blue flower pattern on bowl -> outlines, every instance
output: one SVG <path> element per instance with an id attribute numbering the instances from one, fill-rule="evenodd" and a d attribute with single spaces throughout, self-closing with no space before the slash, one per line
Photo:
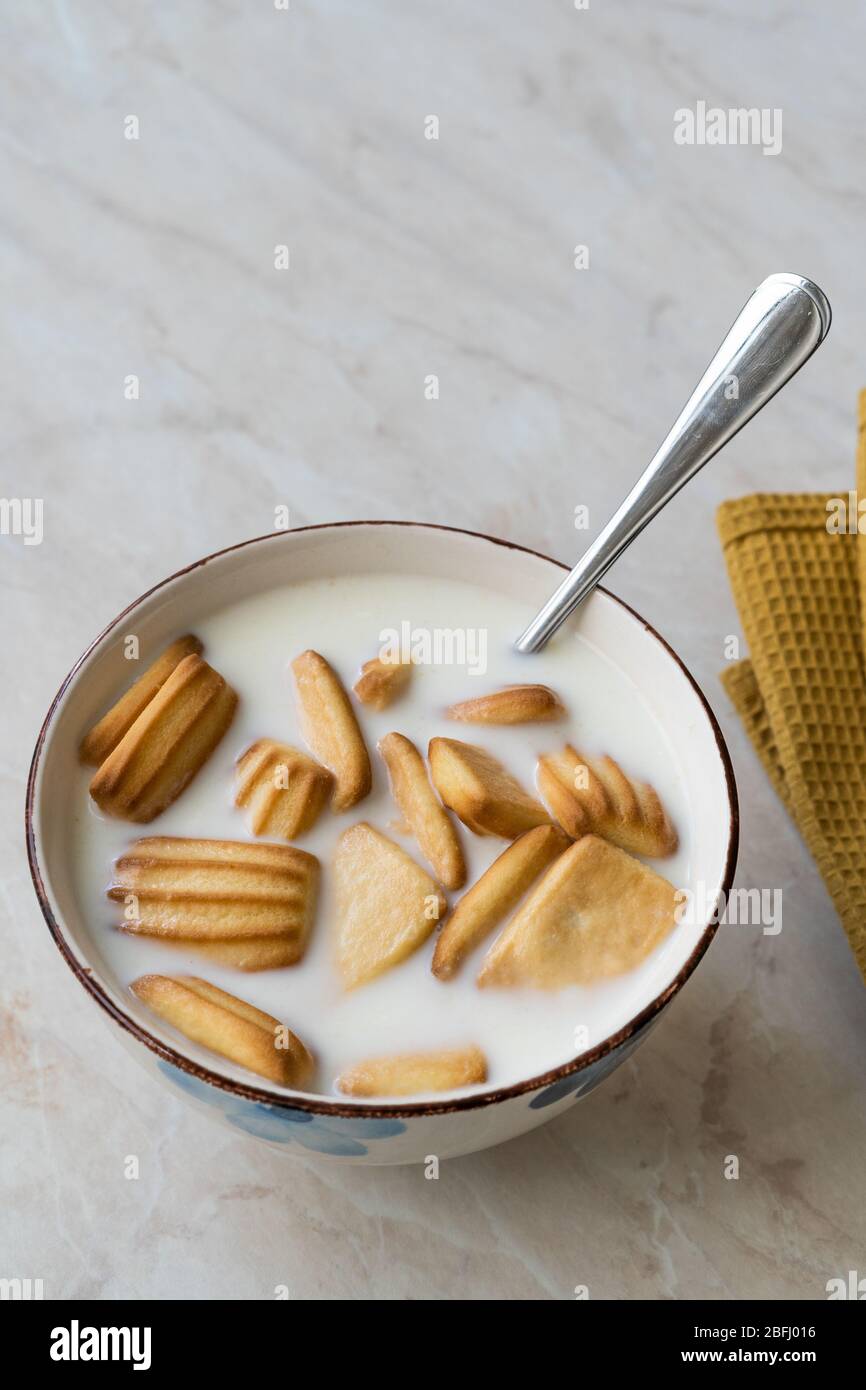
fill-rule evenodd
<path id="1" fill-rule="evenodd" d="M 577 1099 L 595 1087 L 630 1055 L 653 1025 L 654 1019 L 638 1031 L 632 1038 L 616 1047 L 613 1051 L 589 1066 L 556 1081 L 535 1094 L 530 1102 L 530 1109 L 540 1109 L 554 1104 L 570 1095 Z"/>
<path id="2" fill-rule="evenodd" d="M 294 1143 L 312 1152 L 338 1157 L 363 1157 L 369 1153 L 367 1141 L 383 1140 L 404 1133 L 407 1127 L 401 1120 L 360 1116 L 356 1117 L 325 1116 L 298 1109 L 247 1100 L 213 1086 L 161 1059 L 158 1068 L 172 1083 L 193 1097 L 222 1111 L 229 1123 L 249 1134 L 267 1141 L 284 1144 Z"/>
<path id="3" fill-rule="evenodd" d="M 534 1095 L 530 1102 L 530 1109 L 541 1109 L 554 1104 L 572 1094 L 577 1098 L 583 1091 L 594 1084 L 594 1077 L 585 1071 L 581 1071 L 570 1075 L 553 1083 Z"/>
<path id="4" fill-rule="evenodd" d="M 370 1155 L 370 1142 L 381 1141 L 406 1133 L 407 1125 L 397 1118 L 327 1116 L 292 1107 L 247 1100 L 215 1086 L 160 1059 L 156 1066 L 172 1083 L 195 1099 L 220 1111 L 230 1124 L 250 1135 L 272 1143 L 297 1145 L 311 1152 L 341 1158 L 360 1158 Z M 592 1090 L 632 1052 L 653 1025 L 653 1019 L 628 1040 L 594 1063 L 548 1085 L 530 1097 L 527 1108 L 535 1111 L 555 1105 L 571 1096 L 577 1099 Z"/>

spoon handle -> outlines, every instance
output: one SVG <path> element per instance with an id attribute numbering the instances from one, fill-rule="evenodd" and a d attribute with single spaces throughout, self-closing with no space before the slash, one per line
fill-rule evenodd
<path id="1" fill-rule="evenodd" d="M 516 649 L 523 653 L 537 652 L 596 585 L 610 566 L 668 501 L 760 410 L 809 358 L 828 333 L 832 313 L 826 295 L 811 281 L 793 274 L 772 274 L 758 286 L 735 321 L 657 453 L 605 528 L 516 642 Z"/>

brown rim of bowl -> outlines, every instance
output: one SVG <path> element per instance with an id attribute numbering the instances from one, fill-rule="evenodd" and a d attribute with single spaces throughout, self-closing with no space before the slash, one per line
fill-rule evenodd
<path id="1" fill-rule="evenodd" d="M 244 1099 L 270 1106 L 344 1118 L 406 1118 L 475 1109 L 538 1091 L 590 1067 L 640 1032 L 684 985 L 707 950 L 720 924 L 710 919 L 688 960 L 665 989 L 624 1027 L 587 1052 L 545 1073 L 506 1087 L 441 1102 L 425 1101 L 395 1105 L 342 1104 L 324 1097 L 295 1094 L 283 1096 L 232 1080 L 197 1064 L 158 1039 L 113 1002 L 88 966 L 82 965 L 72 953 L 49 902 L 37 856 L 33 820 L 36 775 L 47 731 L 69 684 L 95 647 L 131 612 L 158 590 L 215 559 L 254 544 L 295 534 L 351 526 L 393 526 L 416 527 L 465 535 L 537 557 L 565 571 L 570 567 L 536 550 L 476 531 L 434 523 L 393 520 L 360 520 L 317 524 L 273 532 L 226 547 L 185 566 L 146 591 L 119 613 L 82 653 L 61 684 L 42 723 L 31 762 L 26 792 L 25 825 L 28 857 L 34 888 L 45 920 L 57 947 L 78 980 L 112 1019 L 157 1055 L 182 1071 Z M 598 588 L 635 618 L 678 665 L 698 697 L 713 733 L 724 771 L 730 812 L 728 845 L 722 883 L 714 908 L 722 896 L 725 901 L 732 885 L 737 859 L 739 832 L 739 810 L 733 767 L 719 724 L 701 688 L 676 652 L 642 616 L 606 588 Z"/>

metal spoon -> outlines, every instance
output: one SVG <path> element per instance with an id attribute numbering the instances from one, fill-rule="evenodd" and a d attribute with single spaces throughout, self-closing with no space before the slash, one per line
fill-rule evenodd
<path id="1" fill-rule="evenodd" d="M 802 366 L 827 335 L 831 320 L 830 302 L 815 283 L 796 274 L 772 274 L 759 285 L 741 311 L 659 450 L 611 520 L 515 643 L 516 651 L 529 654 L 541 649 L 560 625 L 594 589 L 610 566 L 668 501 L 751 419 Z"/>

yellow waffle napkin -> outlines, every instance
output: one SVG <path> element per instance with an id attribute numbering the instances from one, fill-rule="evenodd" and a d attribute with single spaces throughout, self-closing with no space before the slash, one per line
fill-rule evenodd
<path id="1" fill-rule="evenodd" d="M 828 516 L 835 517 L 837 499 L 844 501 L 849 515 L 851 499 L 846 489 L 838 494 L 756 495 L 724 503 L 718 511 L 718 526 L 733 591 L 752 658 L 732 664 L 721 676 L 725 687 L 776 790 L 797 823 L 838 910 L 860 968 L 866 980 L 866 682 L 863 657 L 866 632 L 861 627 L 861 592 L 866 595 L 866 536 L 828 530 Z M 858 494 L 866 499 L 866 391 L 860 397 L 857 476 Z"/>

